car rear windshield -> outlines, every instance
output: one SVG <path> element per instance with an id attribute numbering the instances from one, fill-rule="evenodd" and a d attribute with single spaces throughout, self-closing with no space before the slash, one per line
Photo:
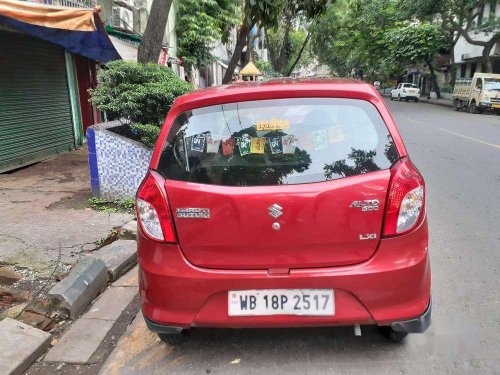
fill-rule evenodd
<path id="1" fill-rule="evenodd" d="M 379 113 L 373 105 L 363 100 L 328 98 L 298 98 L 252 101 L 224 104 L 196 109 L 181 114 L 172 126 L 161 155 L 158 170 L 166 179 L 230 186 L 251 186 L 314 183 L 386 169 L 390 167 L 398 157 L 393 141 Z"/>

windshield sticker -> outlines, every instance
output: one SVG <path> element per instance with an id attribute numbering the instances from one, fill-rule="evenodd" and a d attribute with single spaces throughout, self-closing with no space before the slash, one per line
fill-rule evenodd
<path id="1" fill-rule="evenodd" d="M 211 134 L 209 134 L 206 136 L 207 148 L 207 153 L 218 153 L 221 141 L 222 140 L 213 138 Z"/>
<path id="2" fill-rule="evenodd" d="M 237 137 L 236 140 L 240 154 L 241 156 L 249 154 L 251 151 L 251 147 L 250 149 L 251 143 L 251 137 L 246 134 L 241 137 Z"/>
<path id="3" fill-rule="evenodd" d="M 281 154 L 283 151 L 282 141 L 282 137 L 270 137 L 269 140 L 271 151 L 272 154 Z"/>
<path id="4" fill-rule="evenodd" d="M 227 156 L 233 154 L 234 150 L 235 143 L 235 139 L 234 138 L 230 138 L 222 142 L 222 151 L 224 156 Z"/>
<path id="5" fill-rule="evenodd" d="M 319 131 L 315 131 L 313 132 L 314 138 L 314 144 L 315 150 L 323 150 L 327 148 L 328 147 L 327 136 L 326 130 L 321 130 Z"/>
<path id="6" fill-rule="evenodd" d="M 290 128 L 290 124 L 289 120 L 285 119 L 280 120 L 273 117 L 272 119 L 268 120 L 262 120 L 257 122 L 256 125 L 256 130 L 259 131 L 267 131 L 282 130 L 286 130 Z"/>
<path id="7" fill-rule="evenodd" d="M 297 138 L 293 135 L 282 136 L 282 142 L 283 154 L 291 154 L 295 153 Z"/>
<path id="8" fill-rule="evenodd" d="M 266 138 L 262 137 L 258 137 L 256 138 L 251 138 L 251 153 L 260 154 L 264 154 Z"/>
<path id="9" fill-rule="evenodd" d="M 329 143 L 338 143 L 343 141 L 344 139 L 344 135 L 342 131 L 340 126 L 334 126 L 327 129 L 328 133 L 328 139 Z"/>
<path id="10" fill-rule="evenodd" d="M 205 143 L 205 135 L 203 134 L 199 134 L 194 136 L 193 135 L 191 142 L 191 149 L 192 151 L 203 152 Z"/>

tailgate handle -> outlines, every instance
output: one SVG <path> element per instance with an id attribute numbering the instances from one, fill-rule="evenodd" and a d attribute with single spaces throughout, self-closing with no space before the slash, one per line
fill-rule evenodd
<path id="1" fill-rule="evenodd" d="M 268 276 L 288 276 L 289 274 L 290 269 L 288 268 L 271 268 L 269 269 L 268 270 Z"/>

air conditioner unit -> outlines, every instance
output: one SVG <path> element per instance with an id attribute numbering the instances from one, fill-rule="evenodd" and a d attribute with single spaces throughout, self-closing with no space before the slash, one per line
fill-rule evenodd
<path id="1" fill-rule="evenodd" d="M 112 23 L 112 27 L 120 28 L 124 29 L 133 30 L 133 13 L 132 11 L 122 7 L 112 7 L 112 17 L 111 21 Z"/>

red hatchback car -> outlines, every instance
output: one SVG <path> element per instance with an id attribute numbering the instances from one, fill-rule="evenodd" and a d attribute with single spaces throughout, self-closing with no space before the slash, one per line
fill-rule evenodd
<path id="1" fill-rule="evenodd" d="M 338 79 L 334 80 L 286 80 L 223 86 L 197 91 L 177 99 L 167 117 L 153 153 L 149 171 L 137 193 L 138 235 L 141 305 L 148 327 L 169 343 L 180 343 L 193 327 L 257 328 L 353 325 L 358 333 L 361 325 L 377 325 L 386 336 L 400 342 L 410 332 L 423 332 L 430 324 L 431 306 L 430 291 L 431 277 L 428 250 L 428 230 L 425 209 L 425 188 L 422 176 L 410 160 L 395 123 L 379 94 L 369 85 L 355 80 Z"/>

